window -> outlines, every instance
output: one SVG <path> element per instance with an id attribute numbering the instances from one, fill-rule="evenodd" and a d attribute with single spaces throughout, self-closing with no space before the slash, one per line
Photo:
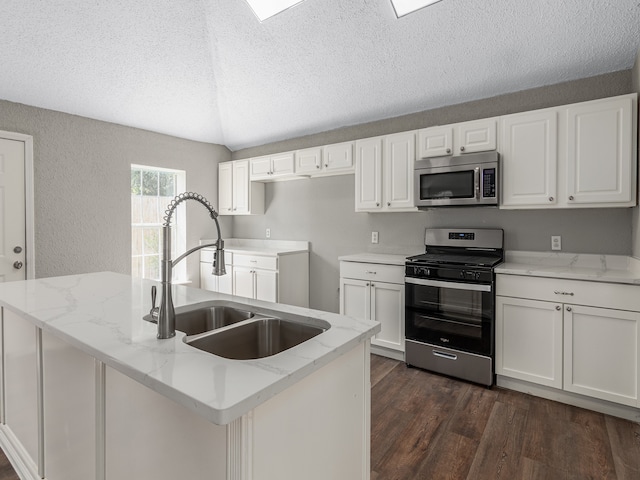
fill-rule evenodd
<path id="1" fill-rule="evenodd" d="M 176 195 L 185 191 L 185 172 L 138 165 L 131 165 L 131 176 L 132 270 L 132 276 L 161 281 L 162 228 L 166 208 Z M 175 253 L 184 251 L 186 242 L 186 227 L 184 203 L 176 209 L 172 217 L 172 248 L 171 257 L 175 258 Z M 180 262 L 172 274 L 176 280 L 186 279 L 186 267 L 185 262 Z"/>

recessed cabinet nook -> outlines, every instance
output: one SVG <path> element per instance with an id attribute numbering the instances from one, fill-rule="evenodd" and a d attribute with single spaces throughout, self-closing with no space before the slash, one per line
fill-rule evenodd
<path id="1" fill-rule="evenodd" d="M 496 150 L 500 153 L 501 189 L 499 208 L 521 209 L 627 207 L 637 205 L 637 93 L 573 104 L 398 133 L 235 161 L 221 163 L 219 176 L 220 214 L 264 214 L 264 187 L 256 187 L 263 182 L 355 173 L 355 211 L 372 213 L 417 211 L 414 198 L 414 161 L 419 159 Z"/>

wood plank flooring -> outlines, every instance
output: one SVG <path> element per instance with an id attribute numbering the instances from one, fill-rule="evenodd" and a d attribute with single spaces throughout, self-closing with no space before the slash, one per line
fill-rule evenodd
<path id="1" fill-rule="evenodd" d="M 422 370 L 406 367 L 404 363 L 372 354 L 371 365 L 372 401 L 371 480 L 473 480 L 496 479 L 515 480 L 640 479 L 640 424 L 496 387 L 490 389 L 437 375 Z"/>
<path id="2" fill-rule="evenodd" d="M 495 387 L 490 389 L 432 374 L 418 369 L 408 368 L 400 362 L 372 354 L 371 365 L 372 401 L 371 480 L 477 480 L 492 479 L 517 480 L 640 479 L 640 425 L 617 418 Z M 4 454 L 0 449 L 0 480 L 20 480 Z"/>

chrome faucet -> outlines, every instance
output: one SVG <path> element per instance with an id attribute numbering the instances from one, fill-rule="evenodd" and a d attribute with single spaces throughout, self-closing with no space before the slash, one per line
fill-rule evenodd
<path id="1" fill-rule="evenodd" d="M 162 296 L 158 316 L 158 339 L 167 339 L 175 336 L 175 312 L 171 293 L 173 267 L 183 259 L 192 253 L 206 247 L 216 246 L 213 264 L 213 275 L 221 276 L 226 274 L 224 256 L 224 243 L 221 237 L 220 225 L 217 218 L 218 214 L 208 200 L 199 194 L 190 192 L 180 194 L 173 199 L 165 212 L 163 228 L 163 244 L 161 270 L 162 280 Z M 209 212 L 211 217 L 216 223 L 218 238 L 216 242 L 195 247 L 187 251 L 175 259 L 171 261 L 171 218 L 177 206 L 187 200 L 194 200 L 202 204 Z M 155 299 L 153 302 L 155 307 Z"/>

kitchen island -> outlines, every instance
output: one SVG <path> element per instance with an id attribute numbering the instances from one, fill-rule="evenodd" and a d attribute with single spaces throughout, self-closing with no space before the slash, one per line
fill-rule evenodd
<path id="1" fill-rule="evenodd" d="M 252 360 L 228 360 L 185 345 L 181 331 L 169 340 L 156 340 L 156 326 L 142 319 L 151 309 L 150 289 L 155 282 L 104 272 L 0 284 L 0 305 L 2 309 L 2 365 L 0 419 L 0 442 L 22 478 L 74 479 L 279 479 L 369 479 L 370 408 L 369 341 L 379 330 L 379 323 L 303 308 L 229 296 L 183 286 L 173 287 L 175 307 L 219 300 L 240 303 L 248 310 L 267 309 L 311 323 L 327 322 L 331 327 L 316 337 L 273 356 Z"/>

